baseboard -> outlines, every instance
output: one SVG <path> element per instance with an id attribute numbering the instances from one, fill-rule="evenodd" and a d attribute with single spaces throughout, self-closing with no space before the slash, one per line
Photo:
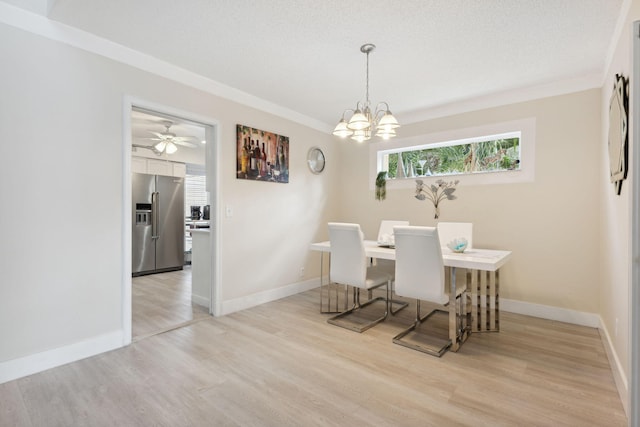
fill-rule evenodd
<path id="1" fill-rule="evenodd" d="M 0 362 L 0 384 L 93 356 L 125 346 L 124 345 L 123 331 L 117 331 L 106 334 L 77 343 L 62 347 L 3 362 Z M 222 315 L 249 308 L 286 297 L 318 287 L 320 283 L 320 279 L 312 279 L 296 283 L 244 297 L 222 302 Z M 208 307 L 209 299 L 193 295 L 191 299 L 194 303 Z"/>
<path id="2" fill-rule="evenodd" d="M 619 396 L 626 414 L 629 416 L 629 393 L 627 377 L 625 375 L 609 334 L 600 315 L 592 313 L 582 312 L 568 309 L 500 298 L 500 307 L 501 311 L 533 316 L 546 319 L 559 321 L 584 326 L 596 328 L 599 330 L 602 343 L 606 353 Z"/>
<path id="3" fill-rule="evenodd" d="M 0 384 L 66 364 L 112 350 L 118 348 L 123 347 L 124 340 L 122 331 L 116 331 L 111 333 L 106 334 L 80 342 L 62 347 L 3 362 L 0 362 Z"/>
<path id="4" fill-rule="evenodd" d="M 320 279 L 317 278 L 299 282 L 273 289 L 242 297 L 222 302 L 222 311 L 221 315 L 225 315 L 273 301 L 312 289 L 320 286 Z"/>
<path id="5" fill-rule="evenodd" d="M 198 295 L 192 294 L 191 301 L 196 304 L 204 307 L 209 308 L 210 304 L 210 302 L 209 298 L 206 298 Z"/>
<path id="6" fill-rule="evenodd" d="M 564 322 L 588 327 L 599 328 L 601 324 L 599 315 L 591 313 L 556 307 L 514 300 L 500 298 L 500 311 L 508 312 Z"/>
<path id="7" fill-rule="evenodd" d="M 614 347 L 609 333 L 602 319 L 600 319 L 601 325 L 599 329 L 602 342 L 606 352 L 609 363 L 620 398 L 625 412 L 628 418 L 630 417 L 628 380 L 622 368 L 621 364 Z"/>

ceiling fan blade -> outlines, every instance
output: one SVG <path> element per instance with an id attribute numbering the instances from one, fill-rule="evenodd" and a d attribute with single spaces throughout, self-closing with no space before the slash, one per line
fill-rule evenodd
<path id="1" fill-rule="evenodd" d="M 134 151 L 136 151 L 137 148 L 142 148 L 151 150 L 152 152 L 158 156 L 160 156 L 162 153 L 155 148 L 155 146 L 142 145 L 138 144 L 132 144 L 133 150 Z"/>
<path id="2" fill-rule="evenodd" d="M 175 144 L 187 147 L 193 148 L 197 147 L 197 145 L 193 143 L 185 141 L 183 141 L 179 139 L 174 139 L 171 141 Z"/>
<path id="3" fill-rule="evenodd" d="M 166 139 L 166 135 L 163 134 L 158 132 L 153 131 L 149 131 L 150 133 L 155 135 L 157 137 L 162 139 Z"/>

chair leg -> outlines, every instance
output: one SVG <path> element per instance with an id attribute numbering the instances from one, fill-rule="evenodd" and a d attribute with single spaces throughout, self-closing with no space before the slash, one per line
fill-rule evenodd
<path id="1" fill-rule="evenodd" d="M 419 339 L 421 334 L 416 330 L 419 326 L 437 312 L 447 313 L 446 311 L 436 309 L 421 317 L 420 310 L 420 301 L 416 300 L 416 318 L 414 322 L 411 326 L 394 337 L 392 341 L 396 344 L 438 357 L 440 357 L 448 350 L 451 345 L 451 340 L 435 339 L 430 339 L 433 341 L 433 345 L 417 340 L 410 340 L 406 338 L 411 332 L 415 331 Z"/>
<path id="2" fill-rule="evenodd" d="M 396 314 L 409 305 L 408 302 L 401 300 L 396 300 L 392 299 L 393 297 L 394 291 L 393 280 L 391 283 L 391 289 L 389 299 L 390 303 L 389 307 L 389 311 L 391 315 L 395 315 Z M 393 308 L 393 304 L 399 305 L 399 308 L 398 308 L 394 310 Z"/>
<path id="3" fill-rule="evenodd" d="M 389 283 L 386 284 L 386 297 L 377 297 L 369 300 L 361 304 L 359 300 L 359 288 L 354 289 L 355 295 L 354 297 L 356 302 L 352 308 L 332 317 L 327 320 L 328 323 L 361 333 L 374 326 L 387 318 L 389 310 Z M 372 304 L 378 301 L 384 301 L 384 305 L 385 307 L 383 315 L 364 323 L 355 321 L 349 318 L 359 311 L 371 304 Z"/>

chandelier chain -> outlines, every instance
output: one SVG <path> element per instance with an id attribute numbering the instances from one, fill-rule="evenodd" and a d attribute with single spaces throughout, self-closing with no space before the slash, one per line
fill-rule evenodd
<path id="1" fill-rule="evenodd" d="M 365 101 L 367 106 L 368 106 L 370 102 L 369 101 L 369 55 L 370 51 L 367 51 L 366 54 L 366 96 Z"/>

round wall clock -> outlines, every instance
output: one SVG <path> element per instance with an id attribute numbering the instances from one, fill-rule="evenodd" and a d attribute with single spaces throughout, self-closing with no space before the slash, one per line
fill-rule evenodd
<path id="1" fill-rule="evenodd" d="M 309 151 L 307 157 L 307 161 L 309 169 L 315 174 L 319 174 L 324 170 L 325 166 L 325 157 L 323 151 L 318 147 L 312 147 Z"/>

